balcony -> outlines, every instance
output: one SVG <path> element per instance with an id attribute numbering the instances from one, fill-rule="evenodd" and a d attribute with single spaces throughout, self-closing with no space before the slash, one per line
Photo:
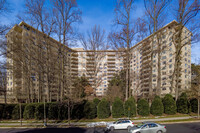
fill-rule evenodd
<path id="1" fill-rule="evenodd" d="M 107 60 L 108 62 L 111 61 L 115 61 L 115 58 L 108 58 Z"/>

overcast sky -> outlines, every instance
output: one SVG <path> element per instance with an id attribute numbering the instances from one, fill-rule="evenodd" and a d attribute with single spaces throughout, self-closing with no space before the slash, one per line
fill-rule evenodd
<path id="1" fill-rule="evenodd" d="M 85 33 L 89 30 L 96 24 L 101 26 L 101 28 L 105 29 L 105 30 L 107 34 L 113 29 L 113 25 L 112 24 L 114 15 L 115 1 L 117 0 L 77 0 L 78 6 L 81 9 L 82 13 L 82 18 L 83 22 L 78 25 L 79 32 L 84 33 Z M 10 8 L 12 9 L 10 13 L 1 18 L 1 23 L 8 23 L 13 25 L 19 23 L 16 16 L 18 14 L 23 15 L 24 8 L 24 4 L 25 0 L 8 0 Z M 135 0 L 135 4 L 134 9 L 135 7 L 134 13 L 134 17 L 132 18 L 142 17 L 144 14 L 144 7 L 143 0 Z M 192 62 L 196 62 L 195 61 L 199 56 L 200 58 L 200 43 L 192 46 Z M 166 24 L 173 20 L 173 18 L 171 14 L 168 14 L 168 20 L 166 20 Z M 170 5 L 171 7 L 174 5 Z"/>

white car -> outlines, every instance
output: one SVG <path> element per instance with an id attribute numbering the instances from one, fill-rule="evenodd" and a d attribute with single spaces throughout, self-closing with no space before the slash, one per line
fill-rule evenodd
<path id="1" fill-rule="evenodd" d="M 148 123 L 150 122 L 143 122 L 145 123 L 141 123 L 131 128 L 130 127 L 129 133 L 165 133 L 167 132 L 166 127 L 166 126 L 152 122 Z"/>
<path id="2" fill-rule="evenodd" d="M 121 119 L 117 121 L 109 124 L 107 125 L 107 129 L 113 131 L 115 129 L 128 129 L 129 130 L 132 126 L 133 128 L 134 124 L 131 120 L 125 119 Z"/>

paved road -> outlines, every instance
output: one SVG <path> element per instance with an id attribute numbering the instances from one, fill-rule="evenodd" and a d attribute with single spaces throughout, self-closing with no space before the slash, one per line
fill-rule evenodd
<path id="1" fill-rule="evenodd" d="M 197 116 L 186 116 L 184 117 L 179 117 L 163 118 L 162 117 L 151 119 L 139 119 L 141 120 L 136 119 L 134 120 L 133 118 L 133 122 L 135 123 L 138 123 L 146 121 L 154 121 L 154 122 L 158 121 L 162 121 L 177 120 L 182 120 L 194 118 Z M 43 122 L 41 121 L 38 123 L 33 123 L 35 122 L 31 123 L 26 121 L 21 122 L 24 123 L 21 125 L 26 126 L 33 126 L 31 125 L 38 126 L 43 126 Z M 51 122 L 53 123 L 48 123 L 48 125 L 53 126 L 66 126 L 69 124 L 65 123 L 57 123 Z M 11 121 L 10 123 L 6 123 L 7 126 L 19 126 L 19 124 L 20 124 L 18 120 L 16 121 Z M 75 122 L 77 123 L 72 123 L 70 124 L 78 126 L 82 125 L 86 125 L 92 122 Z M 0 126 L 4 126 L 6 124 L 4 123 L 0 123 Z"/>
<path id="2" fill-rule="evenodd" d="M 52 128 L 34 129 L 18 129 L 20 128 L 15 129 L 9 128 L 11 129 L 0 129 L 0 133 L 107 133 L 109 132 L 104 131 L 104 128 L 80 128 L 76 127 L 74 128 Z M 168 133 L 200 133 L 200 122 L 196 123 L 188 123 L 170 124 L 166 124 L 167 132 Z M 127 132 L 127 130 L 117 130 L 108 133 L 128 133 Z"/>

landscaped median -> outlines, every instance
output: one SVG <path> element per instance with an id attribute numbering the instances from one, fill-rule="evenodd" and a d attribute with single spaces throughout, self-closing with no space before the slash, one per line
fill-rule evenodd
<path id="1" fill-rule="evenodd" d="M 178 123 L 183 123 L 196 122 L 200 122 L 196 117 L 195 114 L 190 115 L 186 115 L 178 114 L 177 115 L 173 115 L 156 117 L 151 116 L 149 117 L 136 117 L 131 119 L 135 124 L 146 121 L 152 121 L 163 124 Z M 86 127 L 93 127 L 88 125 L 101 126 L 106 126 L 106 124 L 118 120 L 118 118 L 108 118 L 106 119 L 90 119 L 72 120 L 70 121 L 70 125 L 69 125 L 67 120 L 60 121 L 58 120 L 48 120 L 47 122 L 47 126 L 52 127 L 67 127 L 71 126 Z M 40 128 L 45 127 L 44 125 L 44 121 L 38 120 L 23 120 L 22 123 L 22 127 L 21 125 L 21 121 L 17 120 L 4 120 L 0 121 L 0 128 Z"/>

